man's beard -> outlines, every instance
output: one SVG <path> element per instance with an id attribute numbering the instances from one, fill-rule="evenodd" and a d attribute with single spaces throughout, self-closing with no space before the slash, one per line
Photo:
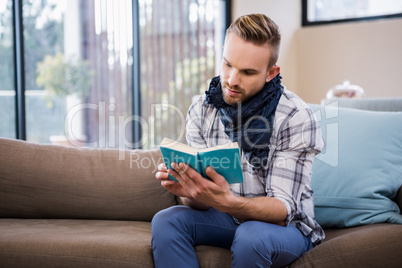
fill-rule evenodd
<path id="1" fill-rule="evenodd" d="M 224 101 L 229 105 L 235 106 L 236 104 L 243 101 L 243 90 L 236 86 L 235 87 L 231 87 L 227 84 L 228 83 L 222 82 L 221 86 L 222 88 L 222 92 Z M 237 96 L 231 96 L 227 90 L 229 89 L 235 92 L 239 92 Z"/>
<path id="2" fill-rule="evenodd" d="M 221 84 L 223 99 L 228 105 L 234 106 L 238 104 L 238 103 L 242 103 L 250 99 L 257 94 L 258 94 L 265 84 L 265 80 L 258 88 L 258 90 L 251 90 L 248 96 L 246 93 L 247 91 L 237 86 L 232 87 L 228 85 L 228 83 L 222 80 Z M 239 93 L 235 96 L 230 95 L 227 88 L 235 92 Z"/>

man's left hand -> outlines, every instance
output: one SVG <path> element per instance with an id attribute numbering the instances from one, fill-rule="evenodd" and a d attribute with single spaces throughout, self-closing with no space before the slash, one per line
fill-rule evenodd
<path id="1" fill-rule="evenodd" d="M 211 167 L 207 167 L 205 171 L 207 175 L 211 180 L 205 178 L 191 167 L 184 163 L 171 163 L 174 170 L 170 169 L 169 174 L 179 181 L 185 191 L 194 199 L 202 202 L 207 205 L 211 206 L 225 213 L 225 207 L 230 206 L 230 200 L 234 197 L 230 190 L 229 184 L 224 177 L 220 175 Z"/>

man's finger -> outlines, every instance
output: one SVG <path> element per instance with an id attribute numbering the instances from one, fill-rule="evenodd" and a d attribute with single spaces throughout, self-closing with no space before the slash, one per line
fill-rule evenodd
<path id="1" fill-rule="evenodd" d="M 158 165 L 158 170 L 161 171 L 167 171 L 166 165 L 163 163 L 162 163 Z"/>
<path id="2" fill-rule="evenodd" d="M 226 183 L 226 182 L 225 178 L 216 172 L 215 169 L 210 166 L 208 166 L 205 170 L 206 175 L 213 181 L 217 184 L 220 185 L 222 183 Z"/>
<path id="3" fill-rule="evenodd" d="M 164 180 L 169 179 L 169 174 L 166 172 L 157 172 L 155 176 L 156 176 L 156 178 L 160 180 Z"/>
<path id="4" fill-rule="evenodd" d="M 164 187 L 167 187 L 176 183 L 178 182 L 171 180 L 163 180 L 165 181 L 161 181 L 161 185 Z"/>
<path id="5" fill-rule="evenodd" d="M 179 173 L 180 177 L 179 181 L 182 185 L 182 186 L 188 188 L 186 189 L 192 188 L 196 185 L 195 184 L 193 177 L 187 172 L 191 172 L 194 171 L 191 167 L 183 163 L 178 164 L 176 163 L 172 163 L 172 167 Z"/>
<path id="6" fill-rule="evenodd" d="M 188 179 L 188 175 L 186 173 L 186 168 L 184 164 L 182 163 L 179 164 L 174 162 L 172 164 L 173 171 L 179 174 L 180 178 L 176 178 L 180 181 L 186 181 L 184 180 Z M 183 178 L 183 176 L 186 176 L 186 178 Z"/>

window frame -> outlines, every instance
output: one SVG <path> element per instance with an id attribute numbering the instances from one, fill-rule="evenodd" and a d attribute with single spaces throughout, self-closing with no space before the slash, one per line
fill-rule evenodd
<path id="1" fill-rule="evenodd" d="M 24 67 L 25 63 L 24 56 L 24 47 L 22 9 L 22 0 L 16 0 L 12 2 L 13 35 L 14 69 L 14 84 L 16 93 L 15 98 L 15 115 L 16 123 L 15 121 L 16 135 L 16 139 L 26 140 L 27 137 L 26 132 L 26 125 L 25 84 Z"/>
<path id="2" fill-rule="evenodd" d="M 402 12 L 400 13 L 390 14 L 386 15 L 370 16 L 358 17 L 354 18 L 342 19 L 333 20 L 317 21 L 309 21 L 308 18 L 308 1 L 310 0 L 302 0 L 302 27 L 314 26 L 321 25 L 326 25 L 344 23 L 351 22 L 372 21 L 374 20 L 385 19 L 402 18 Z"/>

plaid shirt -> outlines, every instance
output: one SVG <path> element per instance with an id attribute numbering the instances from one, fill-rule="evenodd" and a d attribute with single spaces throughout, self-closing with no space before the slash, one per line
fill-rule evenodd
<path id="1" fill-rule="evenodd" d="M 313 192 L 310 186 L 312 167 L 314 156 L 322 150 L 324 143 L 319 125 L 309 106 L 296 95 L 290 91 L 284 90 L 276 110 L 272 135 L 270 139 L 270 147 L 267 166 L 260 169 L 253 168 L 245 158 L 243 152 L 241 158 L 244 182 L 240 184 L 230 184 L 231 190 L 234 195 L 248 197 L 256 197 L 263 196 L 274 197 L 282 201 L 286 207 L 288 212 L 286 222 L 294 225 L 306 236 L 310 236 L 313 244 L 318 244 L 324 239 L 325 235 L 322 229 L 314 218 Z M 216 109 L 205 103 L 205 95 L 193 102 L 189 109 L 186 120 L 186 138 L 189 145 L 195 148 L 205 148 L 228 143 L 230 139 L 225 132 Z"/>

